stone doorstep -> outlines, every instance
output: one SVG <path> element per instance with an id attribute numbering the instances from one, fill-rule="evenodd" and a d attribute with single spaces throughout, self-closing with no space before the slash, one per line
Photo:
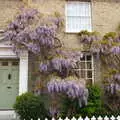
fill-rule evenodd
<path id="1" fill-rule="evenodd" d="M 12 120 L 17 118 L 16 114 L 14 110 L 0 110 L 0 120 Z"/>

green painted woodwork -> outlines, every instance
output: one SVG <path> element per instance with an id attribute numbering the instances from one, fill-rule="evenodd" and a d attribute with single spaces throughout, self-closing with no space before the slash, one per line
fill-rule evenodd
<path id="1" fill-rule="evenodd" d="M 12 60 L 4 61 L 0 60 L 0 109 L 13 109 L 13 105 L 15 101 L 17 95 L 18 95 L 19 79 L 19 66 L 15 60 L 14 61 Z"/>

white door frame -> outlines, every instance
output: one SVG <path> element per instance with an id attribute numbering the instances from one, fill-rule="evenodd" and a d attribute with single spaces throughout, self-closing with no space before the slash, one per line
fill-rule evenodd
<path id="1" fill-rule="evenodd" d="M 0 45 L 0 59 L 17 59 L 18 58 L 19 60 L 19 93 L 18 94 L 20 95 L 28 91 L 28 51 L 21 52 L 19 57 L 15 56 L 17 55 L 12 51 L 11 46 L 5 45 Z"/>

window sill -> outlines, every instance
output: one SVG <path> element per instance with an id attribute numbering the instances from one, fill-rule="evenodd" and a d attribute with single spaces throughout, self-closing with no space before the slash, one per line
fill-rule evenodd
<path id="1" fill-rule="evenodd" d="M 80 32 L 72 32 L 66 31 L 63 33 L 70 34 L 78 34 Z"/>

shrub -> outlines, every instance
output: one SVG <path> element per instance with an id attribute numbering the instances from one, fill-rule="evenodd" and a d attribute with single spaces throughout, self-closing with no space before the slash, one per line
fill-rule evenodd
<path id="1" fill-rule="evenodd" d="M 89 92 L 88 105 L 83 108 L 81 108 L 79 112 L 80 112 L 80 115 L 85 116 L 86 116 L 86 115 L 91 117 L 91 116 L 95 115 L 96 116 L 100 115 L 102 109 L 101 106 L 102 105 L 101 100 L 101 91 L 100 87 L 96 86 L 93 85 L 93 86 L 88 87 Z"/>
<path id="2" fill-rule="evenodd" d="M 77 117 L 81 116 L 83 117 L 88 116 L 90 117 L 94 115 L 96 116 L 100 115 L 101 112 L 102 114 L 101 110 L 102 112 L 101 104 L 102 106 L 101 101 L 101 91 L 100 87 L 96 86 L 90 86 L 89 88 L 88 86 L 89 94 L 88 100 L 88 104 L 87 106 L 83 106 L 81 109 L 79 106 L 79 101 L 77 100 L 72 100 L 67 97 L 63 97 L 62 100 L 62 104 L 60 116 L 63 117 L 67 116 L 70 117 L 74 116 Z"/>
<path id="3" fill-rule="evenodd" d="M 41 100 L 39 96 L 35 96 L 34 94 L 30 93 L 25 93 L 21 95 L 16 98 L 16 102 L 15 102 L 14 106 L 13 106 L 16 112 L 20 117 L 21 120 L 30 120 L 32 117 L 34 120 L 38 120 L 36 119 L 41 118 L 41 120 L 42 120 L 46 117 L 48 117 L 48 113 L 44 106 L 43 102 L 41 102 Z"/>

